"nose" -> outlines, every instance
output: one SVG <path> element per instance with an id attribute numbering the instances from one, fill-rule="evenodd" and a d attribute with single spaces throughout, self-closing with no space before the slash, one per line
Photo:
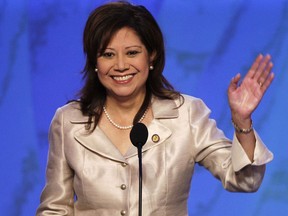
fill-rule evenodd
<path id="1" fill-rule="evenodd" d="M 121 56 L 118 56 L 117 61 L 114 66 L 114 70 L 121 72 L 123 72 L 127 70 L 129 70 L 130 66 L 131 65 L 124 60 L 126 59 Z"/>

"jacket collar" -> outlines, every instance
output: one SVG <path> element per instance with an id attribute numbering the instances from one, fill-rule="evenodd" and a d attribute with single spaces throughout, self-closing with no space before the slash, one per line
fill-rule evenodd
<path id="1" fill-rule="evenodd" d="M 179 106 L 178 101 L 171 100 L 165 99 L 159 99 L 155 97 L 153 97 L 152 100 L 152 107 L 153 115 L 155 119 L 162 119 L 177 118 L 179 114 L 178 115 L 178 111 L 177 107 Z"/>
<path id="2" fill-rule="evenodd" d="M 166 119 L 177 118 L 178 114 L 177 103 L 172 100 L 163 100 L 153 97 L 152 100 L 152 109 L 154 118 L 151 122 L 147 127 L 148 131 L 148 139 L 145 145 L 143 146 L 142 151 L 143 152 L 162 144 L 170 137 L 172 133 L 170 129 L 165 126 L 160 119 Z M 137 155 L 137 148 L 133 146 L 129 149 L 125 155 L 122 155 L 109 139 L 107 137 L 103 131 L 97 126 L 94 132 L 88 135 L 84 126 L 77 130 L 74 134 L 75 139 L 82 145 L 88 149 L 96 153 L 108 158 L 121 162 L 127 162 L 126 160 L 131 157 Z M 77 119 L 71 121 L 72 124 L 83 124 L 88 121 Z"/>

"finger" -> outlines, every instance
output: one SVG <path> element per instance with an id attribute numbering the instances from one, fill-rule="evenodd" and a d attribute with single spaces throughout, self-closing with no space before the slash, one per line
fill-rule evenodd
<path id="1" fill-rule="evenodd" d="M 268 67 L 268 70 L 270 66 L 274 66 L 269 64 L 271 63 L 271 57 L 268 53 L 268 55 L 266 55 L 260 63 L 257 70 L 256 71 L 253 78 L 257 81 L 261 82 L 260 81 L 263 83 L 266 80 L 259 80 L 259 79 L 266 70 Z"/>
<path id="2" fill-rule="evenodd" d="M 232 78 L 228 88 L 228 92 L 234 91 L 236 89 L 241 78 L 241 74 L 239 73 L 234 77 Z"/>
<path id="3" fill-rule="evenodd" d="M 261 54 L 259 54 L 256 58 L 249 70 L 246 76 L 250 78 L 253 78 L 263 58 L 263 55 Z"/>
<path id="4" fill-rule="evenodd" d="M 265 69 L 257 80 L 258 84 L 261 86 L 263 86 L 266 81 L 268 78 L 270 76 L 273 65 L 274 64 L 270 61 Z"/>
<path id="5" fill-rule="evenodd" d="M 268 76 L 263 84 L 263 87 L 262 85 L 261 90 L 263 90 L 264 93 L 269 87 L 274 79 L 275 75 L 272 71 Z"/>

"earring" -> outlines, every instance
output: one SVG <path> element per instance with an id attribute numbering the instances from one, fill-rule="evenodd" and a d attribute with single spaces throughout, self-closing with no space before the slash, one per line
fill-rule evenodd
<path id="1" fill-rule="evenodd" d="M 95 72 L 97 73 L 98 72 L 98 68 L 95 68 Z"/>
<path id="2" fill-rule="evenodd" d="M 153 70 L 154 68 L 153 64 L 152 66 L 151 64 L 149 67 L 149 70 Z"/>

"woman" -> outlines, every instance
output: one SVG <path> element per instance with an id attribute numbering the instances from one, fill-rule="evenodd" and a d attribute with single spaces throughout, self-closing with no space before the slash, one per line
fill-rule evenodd
<path id="1" fill-rule="evenodd" d="M 270 56 L 258 56 L 240 85 L 240 75 L 235 75 L 228 88 L 228 97 L 235 134 L 232 141 L 228 140 L 220 129 L 216 127 L 215 121 L 209 118 L 210 111 L 200 99 L 177 93 L 162 74 L 165 61 L 164 49 L 162 33 L 152 15 L 142 6 L 134 6 L 128 3 L 117 2 L 101 6 L 92 12 L 87 21 L 84 32 L 84 50 L 87 56 L 84 72 L 85 85 L 79 93 L 80 99 L 58 109 L 52 121 L 49 136 L 50 147 L 47 168 L 47 181 L 41 197 L 41 202 L 36 215 L 138 215 L 138 163 L 137 150 L 131 143 L 129 136 L 133 123 L 142 122 L 147 126 L 149 134 L 148 140 L 142 149 L 143 159 L 143 215 L 173 215 L 182 216 L 187 215 L 187 200 L 195 163 L 202 165 L 221 181 L 226 190 L 253 192 L 259 188 L 265 172 L 265 164 L 271 160 L 273 155 L 264 145 L 252 126 L 251 116 L 274 78 Z"/>

